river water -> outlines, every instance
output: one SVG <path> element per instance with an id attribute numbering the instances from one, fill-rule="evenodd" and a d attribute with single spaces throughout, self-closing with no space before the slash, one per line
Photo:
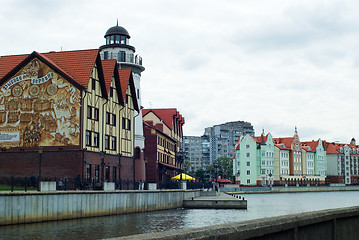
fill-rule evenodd
<path id="1" fill-rule="evenodd" d="M 207 226 L 224 223 L 242 221 L 302 212 L 353 206 L 359 206 L 359 191 L 351 191 L 349 192 L 326 192 L 304 193 L 282 193 L 250 194 L 242 194 L 248 201 L 248 206 L 247 210 L 216 210 L 212 209 L 208 210 L 198 209 L 178 209 L 153 212 L 129 214 L 112 216 L 50 222 L 7 226 L 0 227 L 0 239 L 64 239 L 68 240 L 75 239 L 98 239 L 116 237 L 151 232 L 175 229 Z"/>

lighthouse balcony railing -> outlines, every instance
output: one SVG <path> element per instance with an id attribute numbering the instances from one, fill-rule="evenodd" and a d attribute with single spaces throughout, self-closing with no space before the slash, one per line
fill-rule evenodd
<path id="1" fill-rule="evenodd" d="M 101 59 L 107 60 L 108 59 L 115 59 L 119 62 L 133 63 L 134 64 L 141 65 L 142 67 L 142 57 L 138 55 L 130 54 L 120 51 L 119 53 L 105 52 L 101 53 Z"/>

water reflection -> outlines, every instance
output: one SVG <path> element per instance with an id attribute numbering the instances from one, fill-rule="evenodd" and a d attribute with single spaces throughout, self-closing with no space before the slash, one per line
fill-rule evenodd
<path id="1" fill-rule="evenodd" d="M 359 205 L 359 192 L 324 192 L 320 193 L 292 193 L 270 194 L 249 194 L 243 195 L 248 201 L 248 210 L 243 210 L 183 209 L 170 210 L 102 217 L 41 223 L 6 226 L 0 227 L 0 239 L 98 239 L 116 237 L 156 231 L 162 231 L 174 229 L 206 226 L 230 222 L 241 221 L 301 212 Z"/>

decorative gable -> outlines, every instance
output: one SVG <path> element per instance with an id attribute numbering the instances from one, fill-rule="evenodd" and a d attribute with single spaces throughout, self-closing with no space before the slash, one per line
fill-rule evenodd
<path id="1" fill-rule="evenodd" d="M 19 64 L 3 78 L 1 79 L 0 92 L 0 147 L 23 147 L 46 146 L 56 146 L 79 145 L 80 133 L 80 111 L 81 99 L 80 90 L 63 76 L 58 68 L 40 56 L 36 58 L 36 54 L 32 54 Z"/>

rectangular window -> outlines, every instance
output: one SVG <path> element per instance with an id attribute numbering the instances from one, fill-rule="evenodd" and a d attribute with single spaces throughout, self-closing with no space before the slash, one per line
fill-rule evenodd
<path id="1" fill-rule="evenodd" d="M 113 89 L 114 88 L 110 87 L 110 95 L 109 93 L 110 97 L 113 97 Z"/>
<path id="2" fill-rule="evenodd" d="M 247 179 L 247 184 L 250 184 L 250 179 Z"/>
<path id="3" fill-rule="evenodd" d="M 127 125 L 128 123 L 127 128 L 129 130 L 131 130 L 131 120 L 129 119 L 127 119 Z"/>
<path id="4" fill-rule="evenodd" d="M 246 148 L 250 148 L 250 145 L 246 145 Z"/>
<path id="5" fill-rule="evenodd" d="M 92 107 L 91 106 L 87 106 L 87 117 L 88 119 L 92 119 Z"/>
<path id="6" fill-rule="evenodd" d="M 115 126 L 116 126 L 116 115 L 114 114 L 112 114 L 112 125 Z"/>
<path id="7" fill-rule="evenodd" d="M 91 84 L 92 82 L 91 86 L 92 84 L 92 90 L 95 90 L 96 88 L 96 81 L 93 77 L 92 80 Z"/>
<path id="8" fill-rule="evenodd" d="M 141 98 L 140 97 L 140 93 L 138 88 L 137 90 L 137 99 Z"/>
<path id="9" fill-rule="evenodd" d="M 250 166 L 250 162 L 247 162 L 247 166 Z"/>
<path id="10" fill-rule="evenodd" d="M 93 146 L 98 148 L 99 146 L 99 134 L 96 132 L 92 133 L 94 134 L 94 141 Z"/>
<path id="11" fill-rule="evenodd" d="M 95 167 L 95 174 L 94 178 L 95 182 L 97 182 L 98 184 L 99 180 L 99 165 L 96 164 Z"/>
<path id="12" fill-rule="evenodd" d="M 117 178 L 117 173 L 116 175 L 117 171 L 117 168 L 115 167 L 113 167 L 113 181 L 116 182 Z"/>
<path id="13" fill-rule="evenodd" d="M 250 175 L 250 170 L 247 170 L 247 175 Z"/>
<path id="14" fill-rule="evenodd" d="M 93 120 L 94 120 L 98 121 L 99 119 L 99 109 L 98 108 L 94 108 L 94 113 Z"/>
<path id="15" fill-rule="evenodd" d="M 109 150 L 108 149 L 110 148 L 109 137 L 108 135 L 105 135 L 105 149 Z"/>
<path id="16" fill-rule="evenodd" d="M 110 124 L 110 113 L 108 112 L 106 112 L 106 124 Z"/>
<path id="17" fill-rule="evenodd" d="M 123 116 L 122 121 L 122 129 L 126 129 L 126 120 Z"/>
<path id="18" fill-rule="evenodd" d="M 111 140 L 111 148 L 112 150 L 116 150 L 116 137 L 113 137 L 112 135 Z"/>
<path id="19" fill-rule="evenodd" d="M 90 131 L 86 131 L 86 146 L 91 146 L 91 132 Z"/>
<path id="20" fill-rule="evenodd" d="M 87 180 L 91 180 L 91 164 L 86 164 L 86 178 Z"/>
<path id="21" fill-rule="evenodd" d="M 250 157 L 250 153 L 246 153 L 246 157 Z"/>

